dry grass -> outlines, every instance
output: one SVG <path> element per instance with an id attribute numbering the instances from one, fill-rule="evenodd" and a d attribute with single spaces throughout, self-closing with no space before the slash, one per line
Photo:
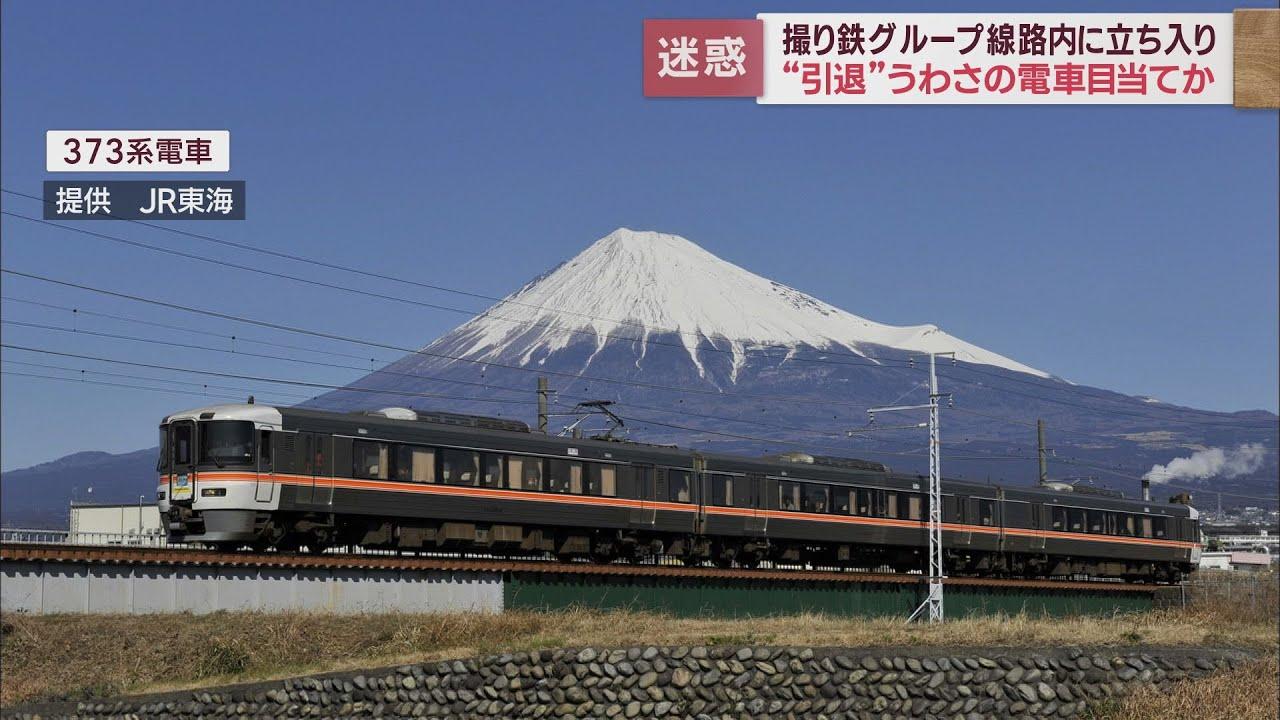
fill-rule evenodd
<path id="1" fill-rule="evenodd" d="M 1165 611 L 1101 618 L 982 617 L 952 621 L 940 626 L 904 625 L 900 619 L 863 620 L 815 615 L 768 617 L 745 620 L 676 617 L 642 612 L 573 610 L 554 613 L 515 611 L 502 614 L 389 614 L 358 616 L 294 613 L 217 613 L 209 615 L 96 616 L 76 615 L 30 616 L 7 614 L 2 620 L 0 703 L 113 695 L 268 679 L 300 674 L 557 646 L 661 644 L 790 644 L 857 647 L 916 646 L 1204 645 L 1225 645 L 1275 650 L 1277 629 L 1274 616 L 1258 620 L 1223 614 Z"/>
<path id="2" fill-rule="evenodd" d="M 1094 716 L 1098 720 L 1165 720 L 1171 718 L 1195 718 L 1199 720 L 1276 720 L 1280 715 L 1280 706 L 1277 699 L 1277 678 L 1280 673 L 1276 655 L 1272 654 L 1268 657 L 1235 669 L 1217 674 L 1205 679 L 1181 683 L 1166 694 L 1150 687 L 1141 689 L 1116 704 L 1098 709 Z"/>

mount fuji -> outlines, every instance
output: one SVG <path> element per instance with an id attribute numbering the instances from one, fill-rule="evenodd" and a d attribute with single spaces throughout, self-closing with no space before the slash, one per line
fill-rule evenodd
<path id="1" fill-rule="evenodd" d="M 950 477 L 1032 484 L 1037 478 L 1036 419 L 1046 422 L 1050 479 L 1105 484 L 1134 496 L 1140 476 L 1150 472 L 1162 499 L 1187 486 L 1198 492 L 1201 507 L 1215 506 L 1213 491 L 1274 498 L 1277 474 L 1277 415 L 1265 411 L 1213 413 L 1074 384 L 946 333 L 935 325 L 891 326 L 858 316 L 718 258 L 676 235 L 619 229 L 414 353 L 304 405 L 344 411 L 400 406 L 497 416 L 536 422 L 536 377 L 546 377 L 552 390 L 552 433 L 576 421 L 578 402 L 609 399 L 630 440 L 755 455 L 795 450 L 873 460 L 903 471 L 926 471 L 926 433 L 913 425 L 924 416 L 882 415 L 868 433 L 866 410 L 871 406 L 920 404 L 927 401 L 927 374 L 921 356 L 930 352 L 955 352 L 938 362 L 941 390 L 953 393 L 955 407 L 942 410 L 943 473 Z M 98 478 L 93 498 L 105 502 L 131 502 L 153 491 L 155 449 L 126 454 L 80 453 L 34 467 L 5 473 L 0 484 L 0 520 L 9 525 L 63 526 L 68 501 L 87 476 Z M 592 415 L 580 425 L 588 432 L 603 430 L 604 418 Z M 1223 495 L 1226 507 L 1266 503 Z"/>
<path id="2" fill-rule="evenodd" d="M 1037 479 L 1036 419 L 1048 427 L 1051 477 L 1112 486 L 1133 494 L 1141 475 L 1174 459 L 1212 448 L 1249 448 L 1250 462 L 1215 475 L 1154 472 L 1153 482 L 1274 496 L 1278 416 L 1262 410 L 1218 414 L 1075 384 L 949 334 L 935 325 L 891 326 L 863 318 L 723 260 L 677 235 L 618 229 L 418 351 L 304 405 L 347 411 L 395 406 L 474 413 L 535 421 L 535 377 L 547 377 L 553 392 L 552 432 L 574 421 L 578 402 L 609 399 L 633 440 L 741 453 L 799 450 L 876 460 L 901 470 L 922 471 L 926 467 L 924 431 L 908 429 L 866 432 L 868 407 L 927 402 L 927 373 L 922 354 L 954 352 L 938 364 L 943 389 L 954 394 L 955 410 L 943 412 L 944 471 L 947 475 L 1033 484 Z M 880 426 L 917 422 L 909 416 L 885 416 Z M 602 418 L 587 418 L 582 427 L 600 428 Z"/>

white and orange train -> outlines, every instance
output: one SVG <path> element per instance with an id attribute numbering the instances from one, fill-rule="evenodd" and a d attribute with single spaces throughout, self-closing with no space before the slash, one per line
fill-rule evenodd
<path id="1" fill-rule="evenodd" d="M 889 567 L 900 571 L 921 570 L 926 550 L 927 481 L 919 475 L 896 473 L 877 463 L 800 454 L 763 458 L 710 454 L 638 443 L 547 436 L 514 421 L 395 408 L 359 413 L 339 413 L 250 404 L 204 407 L 170 415 L 162 422 L 157 498 L 172 540 L 235 548 L 320 551 L 338 545 L 414 551 L 449 549 L 504 555 L 548 555 L 604 561 L 669 556 L 690 562 L 752 567 L 763 561 L 830 567 Z M 1190 506 L 1035 487 L 984 484 L 949 480 L 943 486 L 943 545 L 949 574 L 1030 577 L 1091 576 L 1172 583 L 1190 571 L 1199 556 L 1197 512 Z"/>

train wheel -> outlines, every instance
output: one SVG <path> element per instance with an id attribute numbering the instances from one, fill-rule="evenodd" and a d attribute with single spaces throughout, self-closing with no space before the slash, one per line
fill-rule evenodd
<path id="1" fill-rule="evenodd" d="M 618 556 L 618 550 L 615 542 L 611 540 L 594 542 L 591 552 L 591 559 L 596 562 L 601 563 L 612 563 Z"/>

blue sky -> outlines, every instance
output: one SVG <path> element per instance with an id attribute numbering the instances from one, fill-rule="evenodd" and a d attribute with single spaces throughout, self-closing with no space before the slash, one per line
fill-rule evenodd
<path id="1" fill-rule="evenodd" d="M 1080 383 L 1211 409 L 1277 409 L 1277 113 L 1217 107 L 761 107 L 748 100 L 647 100 L 641 97 L 639 39 L 644 17 L 744 17 L 765 10 L 857 10 L 854 4 L 453 3 L 118 3 L 12 2 L 3 3 L 3 186 L 36 194 L 44 178 L 43 135 L 48 128 L 214 128 L 232 131 L 232 178 L 248 181 L 248 221 L 175 225 L 225 238 L 494 295 L 502 295 L 619 226 L 681 233 L 725 259 L 878 321 L 899 324 L 934 322 L 961 338 Z M 1 224 L 5 267 L 405 345 L 423 344 L 462 321 L 462 316 L 276 283 L 236 271 L 147 253 L 5 217 Z M 197 397 L 7 376 L 3 380 L 3 469 L 13 469 L 82 449 L 121 451 L 147 447 L 163 414 L 204 402 Z M 5 342 L 128 359 L 341 384 L 360 374 L 6 326 Z M 3 295 L 280 342 L 306 342 L 5 277 Z M 298 269 L 150 229 L 113 223 L 92 229 L 286 271 Z M 80 316 L 75 327 L 203 343 L 222 341 Z M 190 376 L 10 353 L 4 359 L 190 381 Z M 71 313 L 5 301 L 4 319 L 71 326 Z M 1240 2 L 1129 3 L 1133 11 L 1228 11 Z M 413 297 L 480 310 L 479 302 L 421 291 Z M 4 209 L 38 216 L 38 203 L 5 195 Z M 904 3 L 902 10 L 960 10 L 954 3 Z M 1107 11 L 1103 3 L 1064 3 L 1053 11 Z M 60 371 L 5 364 L 6 371 L 69 375 Z M 995 1 L 980 10 L 1026 10 L 1027 6 Z M 302 269 L 318 279 L 355 280 Z M 255 386 L 261 397 L 291 399 Z"/>

